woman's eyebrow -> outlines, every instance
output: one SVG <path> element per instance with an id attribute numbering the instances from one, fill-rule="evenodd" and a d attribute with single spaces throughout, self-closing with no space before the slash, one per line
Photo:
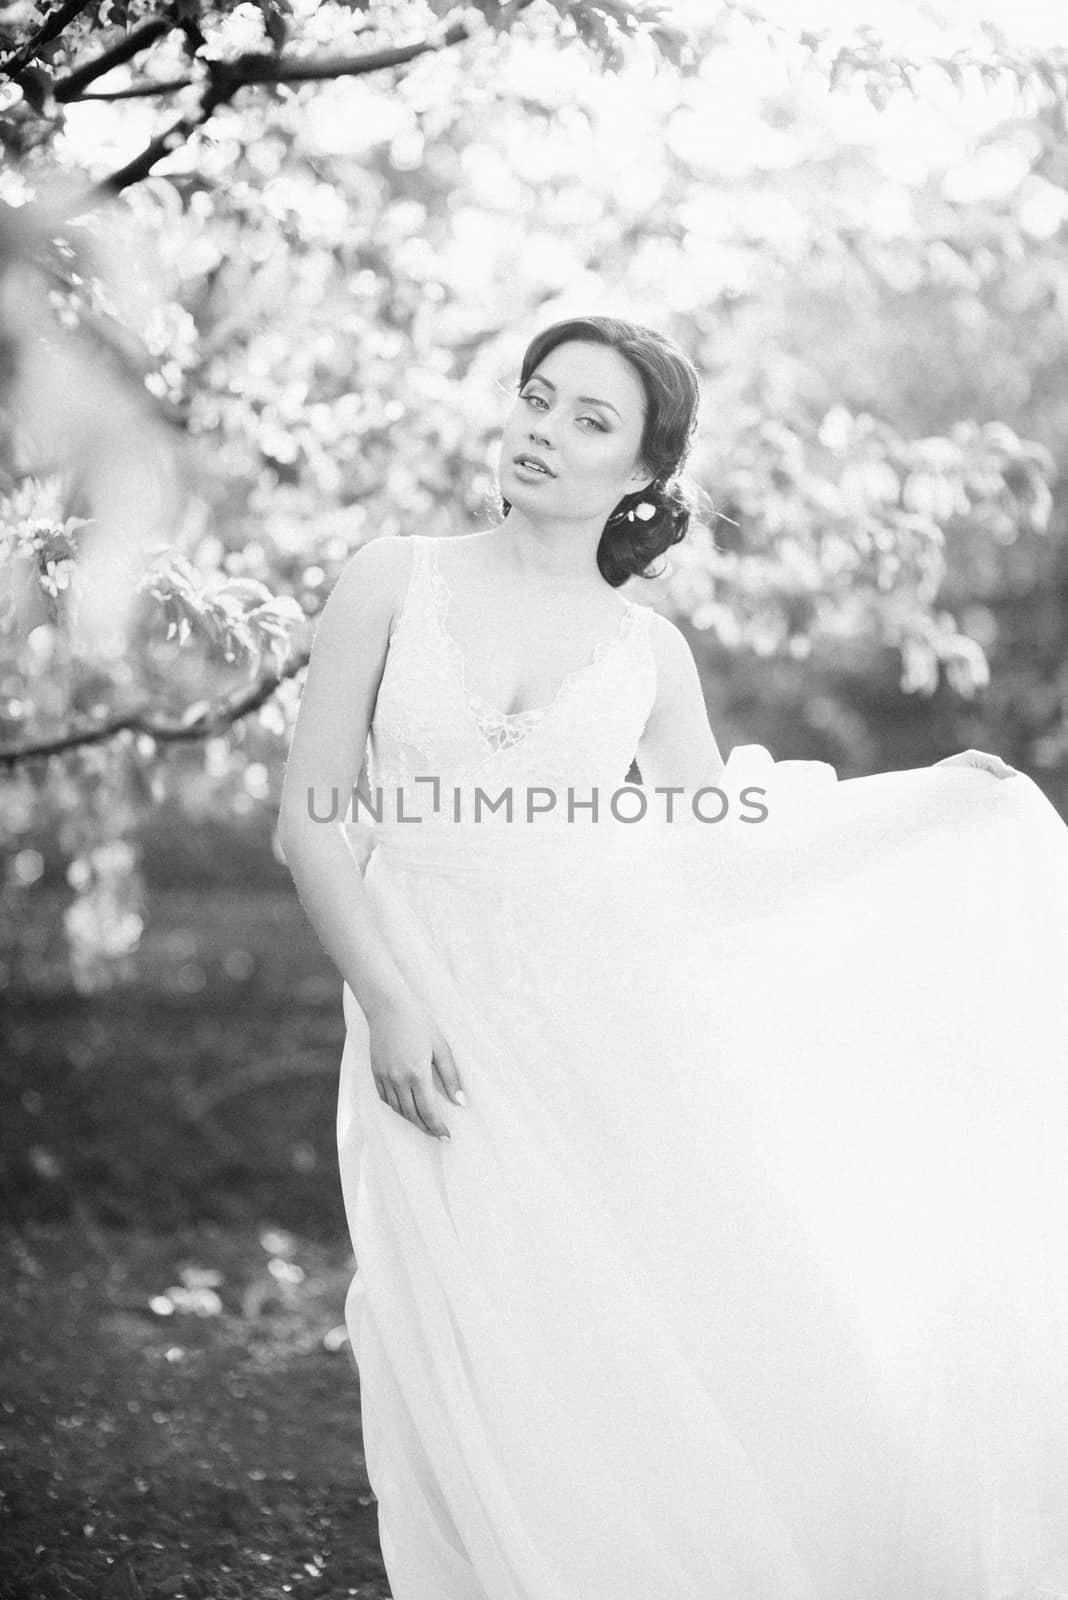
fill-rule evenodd
<path id="1" fill-rule="evenodd" d="M 622 421 L 622 416 L 614 405 L 604 400 L 589 396 L 578 396 L 580 403 L 590 403 L 602 406 L 615 412 Z M 537 381 L 556 393 L 556 387 L 551 381 L 539 375 L 533 375 L 529 381 Z"/>

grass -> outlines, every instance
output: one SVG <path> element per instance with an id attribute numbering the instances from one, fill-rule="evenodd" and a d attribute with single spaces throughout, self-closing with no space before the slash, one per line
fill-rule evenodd
<path id="1" fill-rule="evenodd" d="M 228 894 L 156 896 L 138 982 L 90 1000 L 65 987 L 55 939 L 58 905 L 42 896 L 17 937 L 35 958 L 7 996 L 0 1053 L 7 1109 L 0 1141 L 3 1223 L 0 1269 L 6 1311 L 0 1418 L 1 1600 L 163 1600 L 273 1600 L 280 1596 L 388 1597 L 360 1444 L 358 1381 L 343 1325 L 343 1298 L 354 1267 L 342 1209 L 334 1143 L 337 1068 L 342 1041 L 339 983 L 290 895 Z"/>

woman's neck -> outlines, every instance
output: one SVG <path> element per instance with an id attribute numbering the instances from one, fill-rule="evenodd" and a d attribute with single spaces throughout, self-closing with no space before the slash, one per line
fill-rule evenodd
<path id="1" fill-rule="evenodd" d="M 513 524 L 514 511 L 492 534 L 498 557 L 523 584 L 549 590 L 594 587 L 604 584 L 595 559 L 600 536 L 600 529 L 580 530 L 569 524 L 553 529 L 518 521 Z"/>

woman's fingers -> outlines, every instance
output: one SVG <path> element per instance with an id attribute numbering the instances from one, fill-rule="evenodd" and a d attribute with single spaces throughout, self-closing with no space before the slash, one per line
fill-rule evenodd
<path id="1" fill-rule="evenodd" d="M 449 1131 L 439 1116 L 438 1087 L 453 1104 L 466 1104 L 452 1051 L 435 1022 L 422 1005 L 416 1003 L 402 1007 L 384 1008 L 370 1017 L 372 1073 L 378 1094 L 386 1105 L 431 1137 L 449 1139 Z"/>
<path id="2" fill-rule="evenodd" d="M 936 762 L 935 766 L 972 766 L 989 772 L 1000 779 L 1018 775 L 1017 771 L 999 757 L 993 754 L 973 749 L 972 748 Z"/>
<path id="3" fill-rule="evenodd" d="M 453 1102 L 462 1106 L 467 1104 L 452 1052 L 445 1040 L 439 1035 L 436 1040 L 434 1049 L 433 1068 L 444 1092 Z"/>
<path id="4" fill-rule="evenodd" d="M 1016 771 L 1001 758 L 993 754 L 979 751 L 968 752 L 972 759 L 972 764 L 990 773 L 999 778 L 1005 778 L 1016 775 Z"/>
<path id="5" fill-rule="evenodd" d="M 437 1115 L 433 1102 L 432 1084 L 416 1081 L 400 1084 L 384 1079 L 382 1097 L 389 1107 L 420 1130 L 431 1136 L 448 1140 L 450 1136 L 448 1130 Z"/>
<path id="6" fill-rule="evenodd" d="M 432 1082 L 428 1078 L 426 1082 L 416 1080 L 411 1086 L 409 1092 L 409 1098 L 415 1114 L 416 1125 L 421 1127 L 432 1136 L 448 1140 L 450 1136 L 445 1125 L 440 1119 L 435 1108 Z"/>
<path id="7" fill-rule="evenodd" d="M 451 1134 L 439 1117 L 437 1096 L 438 1088 L 454 1103 L 465 1106 L 466 1101 L 452 1052 L 438 1029 L 431 1027 L 431 1069 L 422 1074 L 402 1070 L 395 1076 L 387 1072 L 373 1074 L 376 1089 L 384 1103 L 429 1136 L 448 1140 Z"/>

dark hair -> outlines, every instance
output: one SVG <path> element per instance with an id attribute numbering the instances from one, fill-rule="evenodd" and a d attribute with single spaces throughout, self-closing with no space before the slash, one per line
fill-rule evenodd
<path id="1" fill-rule="evenodd" d="M 591 316 L 566 319 L 550 325 L 534 337 L 524 353 L 518 389 L 522 388 L 544 358 L 558 345 L 572 341 L 599 343 L 615 349 L 636 369 L 647 399 L 639 456 L 655 476 L 646 488 L 624 496 L 608 516 L 597 550 L 597 564 L 606 582 L 617 588 L 632 576 L 655 577 L 661 574 L 648 569 L 655 559 L 684 538 L 698 502 L 679 477 L 696 433 L 701 384 L 695 366 L 670 337 L 650 328 L 614 318 Z M 654 506 L 654 515 L 645 520 L 627 514 L 644 501 Z M 511 503 L 502 496 L 499 502 L 507 516 Z"/>

